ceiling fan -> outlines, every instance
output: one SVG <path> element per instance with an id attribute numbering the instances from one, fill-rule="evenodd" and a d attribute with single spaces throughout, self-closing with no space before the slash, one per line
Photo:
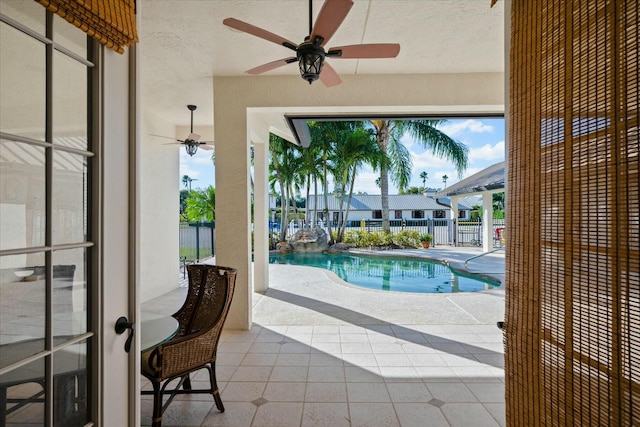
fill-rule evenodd
<path id="1" fill-rule="evenodd" d="M 353 0 L 325 0 L 314 26 L 312 22 L 312 0 L 309 0 L 309 34 L 302 43 L 296 44 L 280 36 L 263 29 L 233 18 L 227 18 L 222 21 L 224 25 L 253 35 L 280 45 L 295 51 L 296 55 L 264 64 L 246 71 L 247 74 L 257 75 L 291 63 L 298 62 L 302 78 L 311 84 L 319 78 L 326 86 L 334 86 L 341 83 L 341 79 L 333 68 L 325 62 L 325 58 L 359 59 L 364 58 L 393 58 L 397 56 L 401 46 L 396 43 L 363 44 L 332 47 L 325 51 L 324 47 L 340 26 L 353 5 Z"/>
<path id="2" fill-rule="evenodd" d="M 188 110 L 191 112 L 191 129 L 190 133 L 184 140 L 176 139 L 177 142 L 169 143 L 162 145 L 167 145 L 180 144 L 184 145 L 187 153 L 192 157 L 196 152 L 199 147 L 205 150 L 212 150 L 213 148 L 214 141 L 199 141 L 201 136 L 193 132 L 193 113 L 198 107 L 194 105 L 187 105 Z M 151 134 L 151 136 L 154 136 L 173 140 L 174 138 L 158 135 Z"/>

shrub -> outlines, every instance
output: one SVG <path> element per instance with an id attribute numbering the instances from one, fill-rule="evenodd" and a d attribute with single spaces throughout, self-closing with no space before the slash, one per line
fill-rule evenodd
<path id="1" fill-rule="evenodd" d="M 403 230 L 394 235 L 392 240 L 394 244 L 403 248 L 416 248 L 420 247 L 420 235 L 418 231 L 414 230 Z"/>
<path id="2" fill-rule="evenodd" d="M 427 233 L 424 233 L 420 235 L 419 238 L 421 242 L 430 242 L 433 240 L 433 236 L 431 234 Z"/>

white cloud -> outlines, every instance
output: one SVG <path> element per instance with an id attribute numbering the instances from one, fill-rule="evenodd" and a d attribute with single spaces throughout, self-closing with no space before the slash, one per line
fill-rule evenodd
<path id="1" fill-rule="evenodd" d="M 487 144 L 481 147 L 475 148 L 470 149 L 469 154 L 469 159 L 471 163 L 475 160 L 489 161 L 496 160 L 504 160 L 505 156 L 505 141 L 498 141 L 495 145 Z"/>
<path id="2" fill-rule="evenodd" d="M 379 177 L 379 172 L 366 171 L 362 171 L 358 173 L 358 175 L 354 187 L 354 193 L 361 192 L 365 192 L 368 194 L 380 194 L 380 188 L 377 186 L 376 181 Z M 390 194 L 394 194 L 397 192 L 394 187 L 394 191 L 390 188 L 389 195 Z M 393 185 L 390 182 L 390 187 Z"/>
<path id="3" fill-rule="evenodd" d="M 472 119 L 461 121 L 454 121 L 448 122 L 438 127 L 438 129 L 450 136 L 454 137 L 460 134 L 464 131 L 469 131 L 475 133 L 491 132 L 495 129 L 492 125 L 487 125 L 478 120 Z"/>

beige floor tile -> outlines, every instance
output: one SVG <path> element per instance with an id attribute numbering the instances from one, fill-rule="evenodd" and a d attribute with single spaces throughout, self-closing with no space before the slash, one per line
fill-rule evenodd
<path id="1" fill-rule="evenodd" d="M 344 362 L 345 366 L 356 366 L 361 367 L 378 366 L 377 359 L 373 353 L 347 353 L 342 355 L 342 359 Z"/>
<path id="2" fill-rule="evenodd" d="M 305 397 L 306 383 L 300 382 L 268 382 L 263 395 L 264 398 L 271 402 L 305 402 Z"/>
<path id="3" fill-rule="evenodd" d="M 382 376 L 378 367 L 371 366 L 367 367 L 345 366 L 345 382 L 384 382 L 384 378 Z"/>
<path id="4" fill-rule="evenodd" d="M 505 403 L 505 394 L 504 385 L 500 383 L 479 383 L 466 383 L 467 387 L 471 390 L 480 402 L 485 403 Z"/>
<path id="5" fill-rule="evenodd" d="M 221 413 L 214 406 L 202 423 L 202 427 L 250 427 L 257 409 L 257 408 L 253 403 L 247 402 L 224 402 L 225 412 Z"/>
<path id="6" fill-rule="evenodd" d="M 267 381 L 271 373 L 272 367 L 270 366 L 239 366 L 231 377 L 230 381 L 236 382 L 240 381 L 257 382 Z"/>
<path id="7" fill-rule="evenodd" d="M 427 383 L 427 387 L 433 396 L 435 398 L 447 403 L 455 403 L 478 402 L 478 400 L 465 384 L 459 383 Z"/>
<path id="8" fill-rule="evenodd" d="M 303 405 L 302 403 L 284 402 L 269 402 L 257 408 L 252 427 L 297 427 L 301 424 Z"/>
<path id="9" fill-rule="evenodd" d="M 506 405 L 503 403 L 485 403 L 484 405 L 487 410 L 491 414 L 501 427 L 506 426 Z"/>
<path id="10" fill-rule="evenodd" d="M 289 353 L 285 354 L 281 353 L 277 355 L 275 366 L 308 366 L 310 359 L 310 354 L 304 353 Z"/>
<path id="11" fill-rule="evenodd" d="M 444 415 L 449 422 L 451 427 L 469 427 L 471 421 L 473 426 L 474 427 L 498 427 L 499 423 L 495 419 L 481 403 L 446 403 L 441 408 Z"/>
<path id="12" fill-rule="evenodd" d="M 269 381 L 282 382 L 306 382 L 308 374 L 308 366 L 275 366 L 272 371 L 270 376 Z"/>
<path id="13" fill-rule="evenodd" d="M 344 367 L 328 366 L 309 366 L 308 381 L 311 382 L 345 382 Z"/>
<path id="14" fill-rule="evenodd" d="M 354 427 L 391 427 L 400 426 L 399 422 L 392 404 L 390 403 L 349 403 L 349 407 L 351 426 Z"/>
<path id="15" fill-rule="evenodd" d="M 390 367 L 413 366 L 411 361 L 405 353 L 398 354 L 376 353 L 375 355 L 377 362 L 380 367 Z"/>
<path id="16" fill-rule="evenodd" d="M 275 363 L 278 354 L 270 353 L 247 353 L 241 362 L 241 366 L 273 366 Z"/>
<path id="17" fill-rule="evenodd" d="M 449 427 L 449 424 L 439 408 L 426 403 L 394 403 L 395 410 L 402 427 Z"/>
<path id="18" fill-rule="evenodd" d="M 307 382 L 306 394 L 304 396 L 304 402 L 346 402 L 347 397 L 346 390 L 346 386 L 344 382 L 331 383 L 323 382 Z"/>
<path id="19" fill-rule="evenodd" d="M 248 402 L 261 397 L 266 386 L 266 382 L 228 382 L 221 394 L 223 402 L 231 401 L 244 402 Z"/>
<path id="20" fill-rule="evenodd" d="M 345 402 L 337 403 L 319 403 L 311 402 L 304 405 L 301 427 L 350 427 L 348 407 Z"/>
<path id="21" fill-rule="evenodd" d="M 390 397 L 385 383 L 347 383 L 347 393 L 349 402 L 391 402 Z"/>
<path id="22" fill-rule="evenodd" d="M 327 354 L 319 353 L 312 353 L 310 356 L 309 366 L 343 366 L 343 360 L 339 357 Z"/>
<path id="23" fill-rule="evenodd" d="M 425 403 L 431 400 L 433 397 L 424 383 L 406 383 L 388 383 L 387 388 L 392 402 L 418 403 L 422 402 Z"/>

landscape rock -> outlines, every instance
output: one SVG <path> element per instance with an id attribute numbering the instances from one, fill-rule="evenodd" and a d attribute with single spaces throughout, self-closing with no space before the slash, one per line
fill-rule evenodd
<path id="1" fill-rule="evenodd" d="M 326 232 L 321 228 L 316 227 L 312 228 L 303 228 L 297 231 L 296 233 L 290 241 L 291 246 L 293 247 L 293 251 L 299 253 L 322 252 L 328 250 L 328 240 Z"/>

